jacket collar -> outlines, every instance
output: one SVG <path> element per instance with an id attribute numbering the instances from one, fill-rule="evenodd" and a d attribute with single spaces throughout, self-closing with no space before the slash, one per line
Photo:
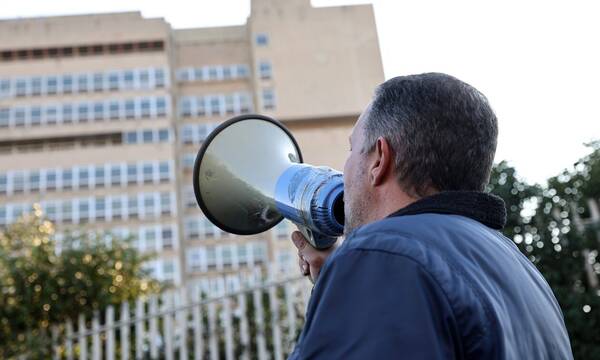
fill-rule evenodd
<path id="1" fill-rule="evenodd" d="M 395 212 L 387 217 L 391 217 L 429 213 L 461 215 L 477 221 L 493 229 L 500 230 L 506 225 L 506 210 L 504 201 L 500 198 L 494 195 L 482 192 L 460 191 L 449 191 L 447 192 L 442 192 L 421 199 Z"/>

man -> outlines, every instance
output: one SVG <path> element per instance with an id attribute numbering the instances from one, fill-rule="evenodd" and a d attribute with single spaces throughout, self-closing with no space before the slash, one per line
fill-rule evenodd
<path id="1" fill-rule="evenodd" d="M 485 97 L 473 87 L 447 75 L 434 73 L 393 78 L 379 86 L 372 101 L 360 117 L 350 137 L 350 152 L 344 168 L 345 200 L 345 241 L 335 250 L 318 251 L 310 246 L 298 231 L 291 238 L 298 249 L 302 271 L 315 282 L 303 331 L 290 359 L 572 359 L 572 352 L 560 308 L 550 288 L 542 276 L 512 242 L 499 233 L 505 222 L 506 215 L 503 200 L 483 192 L 489 178 L 497 142 L 497 120 Z"/>

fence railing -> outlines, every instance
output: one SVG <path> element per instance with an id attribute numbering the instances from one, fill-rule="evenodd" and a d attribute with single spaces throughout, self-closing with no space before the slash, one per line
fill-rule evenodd
<path id="1" fill-rule="evenodd" d="M 89 320 L 82 315 L 75 321 L 69 321 L 63 325 L 53 327 L 52 332 L 54 359 L 207 359 L 215 360 L 220 359 L 284 359 L 292 350 L 302 325 L 306 306 L 310 293 L 310 283 L 303 277 L 280 277 L 271 272 L 267 276 L 258 268 L 251 273 L 237 276 L 231 290 L 216 292 L 196 287 L 171 291 L 138 299 L 133 303 L 125 303 L 115 307 L 109 307 L 102 314 L 98 313 Z"/>

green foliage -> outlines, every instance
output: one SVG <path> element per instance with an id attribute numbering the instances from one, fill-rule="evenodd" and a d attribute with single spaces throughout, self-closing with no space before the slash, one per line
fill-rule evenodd
<path id="1" fill-rule="evenodd" d="M 589 220 L 588 200 L 600 198 L 600 147 L 598 142 L 590 144 L 593 152 L 576 163 L 573 170 L 566 170 L 558 176 L 549 179 L 547 187 L 531 186 L 519 179 L 514 168 L 503 162 L 494 167 L 490 183 L 489 191 L 503 198 L 506 202 L 508 218 L 505 235 L 514 240 L 519 248 L 536 266 L 544 276 L 552 288 L 563 311 L 575 358 L 582 359 L 600 358 L 600 293 L 597 286 L 593 286 L 592 278 L 600 276 L 600 264 L 597 258 L 600 247 L 600 239 L 597 226 Z"/>
<path id="2" fill-rule="evenodd" d="M 50 340 L 49 330 L 52 325 L 64 323 L 68 318 L 75 319 L 80 313 L 89 318 L 95 311 L 133 299 L 144 293 L 157 290 L 158 284 L 148 278 L 141 266 L 149 257 L 142 256 L 124 240 L 105 234 L 88 234 L 80 236 L 66 236 L 59 252 L 55 241 L 53 224 L 43 219 L 39 208 L 35 208 L 33 213 L 24 217 L 0 232 L 0 288 L 2 292 L 0 299 L 0 359 L 18 354 L 35 352 L 36 357 L 48 357 Z"/>

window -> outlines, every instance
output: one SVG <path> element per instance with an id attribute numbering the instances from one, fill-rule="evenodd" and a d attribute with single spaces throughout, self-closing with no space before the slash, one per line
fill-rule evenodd
<path id="1" fill-rule="evenodd" d="M 221 249 L 221 257 L 223 266 L 231 266 L 232 262 L 232 250 L 230 246 L 223 246 Z"/>
<path id="2" fill-rule="evenodd" d="M 11 81 L 7 79 L 0 79 L 0 97 L 6 97 L 10 96 L 11 90 Z"/>
<path id="3" fill-rule="evenodd" d="M 147 164 L 143 164 L 142 169 L 143 182 L 147 184 L 153 182 L 153 164 L 151 163 L 145 163 Z"/>
<path id="4" fill-rule="evenodd" d="M 104 119 L 104 104 L 101 102 L 95 102 L 93 106 L 94 120 L 98 121 Z"/>
<path id="5" fill-rule="evenodd" d="M 112 218 L 115 219 L 121 219 L 123 215 L 122 212 L 122 203 L 121 198 L 117 197 L 111 199 L 111 205 Z"/>
<path id="6" fill-rule="evenodd" d="M 169 162 L 160 162 L 159 165 L 159 180 L 162 182 L 166 182 L 170 180 L 170 166 Z"/>
<path id="7" fill-rule="evenodd" d="M 236 76 L 240 78 L 245 78 L 249 76 L 249 70 L 247 65 L 241 64 L 236 66 Z"/>
<path id="8" fill-rule="evenodd" d="M 146 228 L 143 233 L 145 245 L 145 250 L 148 251 L 155 251 L 157 247 L 156 237 L 156 233 L 155 228 L 151 227 L 152 228 Z"/>
<path id="9" fill-rule="evenodd" d="M 230 66 L 224 66 L 222 69 L 223 80 L 227 80 L 232 78 L 232 70 Z"/>
<path id="10" fill-rule="evenodd" d="M 138 201 L 137 196 L 133 195 L 133 196 L 128 197 L 127 204 L 128 210 L 128 214 L 129 218 L 133 218 L 138 216 Z"/>
<path id="11" fill-rule="evenodd" d="M 167 280 L 173 280 L 174 278 L 174 274 L 175 270 L 174 263 L 171 261 L 164 261 L 163 264 L 163 275 L 166 281 Z"/>
<path id="12" fill-rule="evenodd" d="M 16 172 L 14 173 L 13 174 L 13 189 L 12 187 L 13 193 L 22 193 L 24 192 L 25 184 L 25 176 L 23 172 Z"/>
<path id="13" fill-rule="evenodd" d="M 225 98 L 225 108 L 226 114 L 230 115 L 235 113 L 235 105 L 234 96 L 232 95 L 226 95 Z"/>
<path id="14" fill-rule="evenodd" d="M 221 100 L 219 96 L 211 96 L 210 99 L 209 106 L 211 115 L 217 115 L 221 114 Z"/>
<path id="15" fill-rule="evenodd" d="M 47 170 L 46 175 L 46 189 L 48 190 L 52 190 L 56 189 L 57 175 L 56 171 L 54 170 Z"/>
<path id="16" fill-rule="evenodd" d="M 207 237 L 211 237 L 215 236 L 215 226 L 207 219 L 209 218 L 202 218 L 202 220 L 204 231 L 204 235 Z"/>
<path id="17" fill-rule="evenodd" d="M 89 119 L 88 114 L 88 105 L 84 103 L 77 105 L 77 110 L 78 116 L 77 114 L 78 120 L 78 122 L 83 123 L 88 122 Z"/>
<path id="18" fill-rule="evenodd" d="M 47 218 L 52 221 L 56 221 L 57 219 L 57 207 L 55 203 L 48 203 L 44 206 L 44 210 Z"/>
<path id="19" fill-rule="evenodd" d="M 164 215 L 170 215 L 171 213 L 171 194 L 167 192 L 162 192 L 159 197 L 160 203 L 161 214 Z"/>
<path id="20" fill-rule="evenodd" d="M 95 92 L 99 92 L 104 90 L 104 75 L 101 73 L 94 73 L 92 78 L 93 84 L 93 88 Z"/>
<path id="21" fill-rule="evenodd" d="M 182 129 L 182 142 L 185 144 L 193 144 L 193 131 L 194 129 L 192 125 L 184 125 L 184 127 Z"/>
<path id="22" fill-rule="evenodd" d="M 41 108 L 36 106 L 31 108 L 30 117 L 30 123 L 32 126 L 36 126 L 40 125 L 41 121 L 41 112 L 42 114 Z"/>
<path id="23" fill-rule="evenodd" d="M 145 217 L 154 215 L 155 205 L 154 194 L 150 193 L 151 194 L 145 194 L 143 200 L 143 208 L 144 212 L 143 213 Z"/>
<path id="24" fill-rule="evenodd" d="M 196 208 L 196 205 L 197 206 L 193 188 L 190 187 L 183 190 L 183 197 L 182 201 L 185 207 L 190 208 Z"/>
<path id="25" fill-rule="evenodd" d="M 141 116 L 144 118 L 149 118 L 151 115 L 151 103 L 149 99 L 145 98 L 143 99 L 142 99 L 140 103 L 141 111 Z"/>
<path id="26" fill-rule="evenodd" d="M 46 93 L 50 95 L 56 94 L 58 91 L 58 78 L 55 76 L 51 76 L 46 78 Z"/>
<path id="27" fill-rule="evenodd" d="M 256 35 L 256 45 L 259 46 L 267 46 L 269 42 L 269 39 L 267 34 L 263 33 L 260 33 Z"/>
<path id="28" fill-rule="evenodd" d="M 0 174 L 0 194 L 6 194 L 8 190 L 8 176 L 5 174 Z"/>
<path id="29" fill-rule="evenodd" d="M 95 168 L 95 186 L 98 187 L 103 187 L 105 184 L 105 171 L 104 167 L 100 166 L 99 166 Z"/>
<path id="30" fill-rule="evenodd" d="M 275 229 L 275 234 L 278 239 L 287 239 L 289 235 L 289 229 L 290 229 L 288 221 L 285 219 L 275 226 L 274 231 Z"/>
<path id="31" fill-rule="evenodd" d="M 158 117 L 162 117 L 166 116 L 167 112 L 167 108 L 166 99 L 162 97 L 160 97 L 156 99 L 156 113 Z"/>
<path id="32" fill-rule="evenodd" d="M 181 100 L 180 115 L 184 117 L 188 117 L 192 116 L 192 99 L 190 98 L 184 98 Z"/>
<path id="33" fill-rule="evenodd" d="M 73 206 L 71 201 L 66 201 L 62 203 L 62 221 L 68 223 L 74 222 L 73 221 Z"/>
<path id="34" fill-rule="evenodd" d="M 42 94 L 42 78 L 38 77 L 35 77 L 31 79 L 31 94 L 34 96 L 38 96 Z"/>
<path id="35" fill-rule="evenodd" d="M 17 79 L 15 83 L 15 94 L 17 97 L 21 97 L 26 96 L 27 92 L 27 83 L 26 79 Z"/>
<path id="36" fill-rule="evenodd" d="M 40 183 L 41 179 L 40 172 L 35 170 L 34 170 L 29 173 L 29 190 L 33 192 L 36 192 L 40 190 Z"/>
<path id="37" fill-rule="evenodd" d="M 206 77 L 204 74 L 204 68 L 196 68 L 189 71 L 194 73 L 190 77 L 191 79 L 189 80 L 194 80 L 201 81 L 206 79 Z"/>
<path id="38" fill-rule="evenodd" d="M 266 88 L 262 90 L 262 99 L 263 109 L 266 110 L 271 110 L 275 109 L 275 97 L 273 89 L 269 88 Z"/>
<path id="39" fill-rule="evenodd" d="M 62 78 L 62 92 L 66 94 L 68 94 L 72 93 L 73 89 L 73 77 L 70 75 L 64 75 Z"/>
<path id="40" fill-rule="evenodd" d="M 207 266 L 210 268 L 214 268 L 216 265 L 216 249 L 213 247 L 207 247 L 206 250 L 206 258 Z"/>
<path id="41" fill-rule="evenodd" d="M 14 108 L 13 113 L 14 126 L 17 127 L 23 127 L 25 126 L 26 116 L 26 112 L 24 108 Z"/>
<path id="42" fill-rule="evenodd" d="M 71 189 L 73 186 L 73 173 L 71 169 L 64 169 L 62 173 L 62 188 L 65 189 Z"/>
<path id="43" fill-rule="evenodd" d="M 6 128 L 9 126 L 10 116 L 10 109 L 6 108 L 1 108 L 0 111 L 0 128 Z"/>
<path id="44" fill-rule="evenodd" d="M 132 89 L 134 86 L 134 72 L 130 70 L 124 72 L 123 76 L 124 88 L 127 89 Z"/>
<path id="45" fill-rule="evenodd" d="M 217 80 L 218 78 L 218 69 L 216 66 L 212 66 L 208 68 L 208 80 Z"/>
<path id="46" fill-rule="evenodd" d="M 186 153 L 188 154 L 184 154 L 182 158 L 182 164 L 185 170 L 186 169 L 193 169 L 196 155 L 192 153 Z"/>
<path id="47" fill-rule="evenodd" d="M 128 164 L 127 167 L 127 180 L 128 184 L 133 184 L 137 183 L 137 165 L 135 164 Z"/>
<path id="48" fill-rule="evenodd" d="M 108 84 L 109 90 L 114 91 L 119 89 L 119 73 L 115 72 L 111 72 L 108 76 Z"/>
<path id="49" fill-rule="evenodd" d="M 158 68 L 156 69 L 155 70 L 155 86 L 158 87 L 164 87 L 166 84 L 166 80 L 165 73 L 163 69 Z"/>
<path id="50" fill-rule="evenodd" d="M 255 262 L 262 262 L 267 260 L 266 255 L 266 248 L 264 243 L 254 243 L 253 248 L 253 257 Z"/>
<path id="51" fill-rule="evenodd" d="M 0 205 L 0 225 L 5 225 L 8 223 L 7 216 L 7 208 L 4 206 Z"/>
<path id="52" fill-rule="evenodd" d="M 132 100 L 126 100 L 125 103 L 125 115 L 127 119 L 131 119 L 135 117 L 135 102 Z"/>
<path id="53" fill-rule="evenodd" d="M 120 118 L 120 105 L 118 101 L 110 101 L 109 104 L 109 117 L 111 120 L 115 120 Z"/>
<path id="54" fill-rule="evenodd" d="M 268 61 L 264 60 L 259 62 L 259 74 L 260 78 L 264 80 L 267 79 L 271 79 L 272 75 L 272 70 L 271 63 Z"/>
<path id="55" fill-rule="evenodd" d="M 79 168 L 78 173 L 78 180 L 79 188 L 88 188 L 89 186 L 89 172 L 88 168 Z"/>
<path id="56" fill-rule="evenodd" d="M 186 220 L 185 225 L 186 238 L 191 239 L 195 239 L 199 238 L 200 234 L 200 224 L 198 220 L 199 219 L 191 218 Z"/>
<path id="57" fill-rule="evenodd" d="M 96 197 L 95 200 L 95 218 L 98 220 L 104 220 L 105 218 L 105 213 L 106 207 L 105 198 L 101 197 Z"/>
<path id="58" fill-rule="evenodd" d="M 159 141 L 161 142 L 165 142 L 169 141 L 169 130 L 165 129 L 160 129 L 158 132 Z"/>
<path id="59" fill-rule="evenodd" d="M 250 98 L 248 94 L 239 94 L 240 110 L 241 113 L 246 113 L 250 112 L 252 107 Z"/>
<path id="60" fill-rule="evenodd" d="M 180 69 L 178 70 L 176 75 L 178 80 L 184 82 L 190 81 L 191 79 L 190 73 L 190 69 L 186 68 L 182 69 Z"/>
<path id="61" fill-rule="evenodd" d="M 173 231 L 171 227 L 164 227 L 161 232 L 162 245 L 163 249 L 172 249 L 173 247 Z"/>
<path id="62" fill-rule="evenodd" d="M 199 116 L 205 116 L 206 114 L 205 98 L 203 97 L 196 99 L 196 107 L 197 107 L 196 111 L 196 115 Z"/>
<path id="63" fill-rule="evenodd" d="M 46 123 L 49 125 L 53 125 L 57 123 L 58 119 L 58 110 L 57 106 L 51 105 L 50 105 L 46 107 L 45 111 Z"/>
<path id="64" fill-rule="evenodd" d="M 84 93 L 89 91 L 88 75 L 86 74 L 81 74 L 77 76 L 77 84 L 78 92 L 82 92 Z"/>
<path id="65" fill-rule="evenodd" d="M 152 130 L 143 130 L 142 135 L 142 142 L 145 143 L 149 143 L 153 142 L 153 134 Z"/>
<path id="66" fill-rule="evenodd" d="M 200 271 L 202 267 L 202 250 L 199 248 L 191 248 L 193 249 L 189 249 L 188 256 L 188 264 L 190 271 Z"/>
<path id="67" fill-rule="evenodd" d="M 89 219 L 89 209 L 90 207 L 88 199 L 79 199 L 78 209 L 79 213 L 79 221 L 80 223 L 87 222 Z"/>
<path id="68" fill-rule="evenodd" d="M 72 105 L 68 104 L 64 104 L 62 107 L 62 122 L 66 124 L 74 122 L 73 121 L 73 109 Z"/>
<path id="69" fill-rule="evenodd" d="M 129 144 L 133 144 L 137 143 L 138 139 L 137 132 L 133 131 L 135 132 L 127 132 L 125 135 L 125 143 Z"/>
<path id="70" fill-rule="evenodd" d="M 115 186 L 117 185 L 121 185 L 121 167 L 118 163 L 117 165 L 112 165 L 110 169 L 111 185 Z"/>
<path id="71" fill-rule="evenodd" d="M 149 71 L 147 70 L 140 70 L 139 73 L 140 87 L 145 88 L 149 88 L 150 86 L 150 78 Z"/>

